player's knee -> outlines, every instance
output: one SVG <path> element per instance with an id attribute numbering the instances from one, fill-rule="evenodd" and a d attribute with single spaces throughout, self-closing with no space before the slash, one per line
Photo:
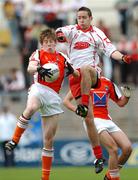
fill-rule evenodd
<path id="1" fill-rule="evenodd" d="M 125 147 L 123 147 L 122 152 L 125 156 L 130 156 L 130 155 L 132 152 L 132 148 L 131 144 L 127 144 L 129 145 L 125 145 Z"/>
<path id="2" fill-rule="evenodd" d="M 95 71 L 93 67 L 89 65 L 83 65 L 85 66 L 81 67 L 81 73 L 84 74 L 90 73 L 90 74 L 94 72 Z"/>

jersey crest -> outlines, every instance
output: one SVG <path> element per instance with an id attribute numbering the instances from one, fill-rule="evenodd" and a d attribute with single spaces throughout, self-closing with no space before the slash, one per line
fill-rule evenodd
<path id="1" fill-rule="evenodd" d="M 94 106 L 98 107 L 105 106 L 106 106 L 106 92 L 94 92 L 93 95 L 93 100 Z"/>

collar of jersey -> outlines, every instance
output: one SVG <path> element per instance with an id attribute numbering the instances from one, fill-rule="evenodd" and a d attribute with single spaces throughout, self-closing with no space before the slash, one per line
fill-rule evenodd
<path id="1" fill-rule="evenodd" d="M 93 27 L 91 26 L 87 29 L 83 30 L 85 29 L 82 29 L 78 24 L 77 26 L 77 30 L 82 30 L 80 31 L 86 32 L 93 31 Z"/>
<path id="2" fill-rule="evenodd" d="M 54 56 L 58 54 L 56 51 L 52 53 L 50 52 L 48 52 L 43 49 L 40 50 L 49 55 L 50 55 Z"/>

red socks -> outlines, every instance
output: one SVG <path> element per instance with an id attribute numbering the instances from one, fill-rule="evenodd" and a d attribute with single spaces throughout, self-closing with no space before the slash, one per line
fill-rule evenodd
<path id="1" fill-rule="evenodd" d="M 107 170 L 109 171 L 106 173 L 106 177 L 107 176 L 109 180 L 120 180 L 119 171 L 119 169 L 115 169 L 111 170 Z"/>
<path id="2" fill-rule="evenodd" d="M 53 150 L 51 149 L 52 150 L 44 149 L 43 148 L 42 157 L 42 180 L 49 180 L 50 177 L 50 173 L 52 164 L 53 154 Z"/>
<path id="3" fill-rule="evenodd" d="M 12 139 L 17 145 L 21 137 L 25 130 L 26 129 L 21 128 L 18 126 L 17 125 Z"/>
<path id="4" fill-rule="evenodd" d="M 22 114 L 19 118 L 19 120 L 18 120 L 16 128 L 14 132 L 12 140 L 13 140 L 17 145 L 22 135 L 27 128 L 29 123 L 29 119 L 25 118 Z"/>
<path id="5" fill-rule="evenodd" d="M 93 146 L 93 151 L 96 158 L 97 159 L 103 158 L 102 157 L 102 150 L 101 146 L 95 146 L 94 148 Z"/>

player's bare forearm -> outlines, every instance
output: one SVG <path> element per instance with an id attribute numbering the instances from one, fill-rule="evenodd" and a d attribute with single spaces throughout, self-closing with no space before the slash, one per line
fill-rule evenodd
<path id="1" fill-rule="evenodd" d="M 130 64 L 134 59 L 135 58 L 131 55 L 125 55 L 123 54 L 118 51 L 114 51 L 111 55 L 112 58 L 116 60 L 121 61 L 125 63 Z"/>
<path id="2" fill-rule="evenodd" d="M 75 107 L 72 103 L 68 102 L 63 103 L 65 102 L 62 103 L 67 107 L 65 108 L 67 108 L 72 111 L 75 112 L 76 110 L 76 105 Z"/>
<path id="3" fill-rule="evenodd" d="M 122 61 L 123 54 L 116 50 L 117 51 L 114 51 L 111 55 L 112 58 L 119 61 Z"/>
<path id="4" fill-rule="evenodd" d="M 74 112 L 76 111 L 76 106 L 72 104 L 72 100 L 74 99 L 72 94 L 70 90 L 66 95 L 63 101 L 64 106 L 67 106 L 65 107 Z"/>

